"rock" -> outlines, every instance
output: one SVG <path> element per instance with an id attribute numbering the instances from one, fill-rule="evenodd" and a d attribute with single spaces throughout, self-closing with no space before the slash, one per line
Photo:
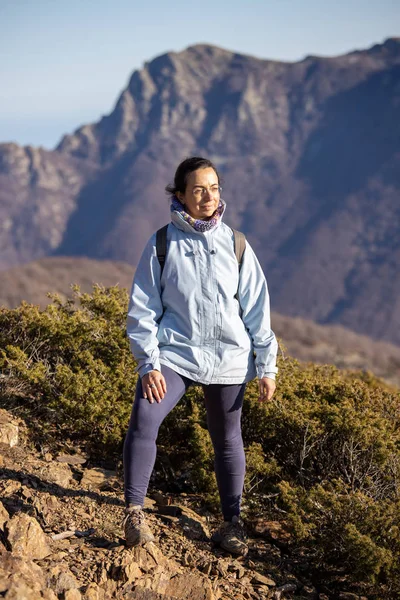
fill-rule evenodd
<path id="1" fill-rule="evenodd" d="M 40 497 L 36 497 L 33 503 L 37 511 L 43 513 L 44 517 L 47 518 L 47 516 L 53 514 L 59 507 L 59 502 L 57 498 L 53 495 L 46 492 L 43 492 Z"/>
<path id="2" fill-rule="evenodd" d="M 255 532 L 266 537 L 269 540 L 277 545 L 286 547 L 291 538 L 291 533 L 283 526 L 285 525 L 278 521 L 267 521 L 263 519 L 259 519 L 256 523 L 254 527 Z"/>
<path id="3" fill-rule="evenodd" d="M 194 566 L 196 562 L 195 558 L 194 557 L 191 552 L 190 553 L 189 551 L 182 555 L 182 565 L 186 567 L 189 566 Z"/>
<path id="4" fill-rule="evenodd" d="M 125 557 L 124 560 L 126 562 L 121 565 L 126 581 L 126 583 L 131 583 L 137 579 L 143 574 L 137 563 L 133 560 L 129 560 L 129 557 Z"/>
<path id="5" fill-rule="evenodd" d="M 52 561 L 56 562 L 61 560 L 68 556 L 68 553 L 63 551 L 59 551 L 51 555 L 51 557 Z"/>
<path id="6" fill-rule="evenodd" d="M 276 585 L 275 581 L 268 577 L 258 573 L 253 573 L 252 577 L 251 582 L 257 584 L 265 585 L 269 587 L 275 587 Z"/>
<path id="7" fill-rule="evenodd" d="M 153 509 L 155 505 L 156 504 L 154 500 L 148 497 L 145 497 L 144 502 L 144 508 L 147 509 Z"/>
<path id="8" fill-rule="evenodd" d="M 58 463 L 54 462 L 50 462 L 45 465 L 40 471 L 42 477 L 49 482 L 53 483 L 62 487 L 69 487 L 72 476 L 72 472 L 67 464 Z"/>
<path id="9" fill-rule="evenodd" d="M 59 564 L 50 568 L 47 572 L 47 585 L 55 591 L 58 596 L 65 592 L 69 590 L 73 590 L 79 587 L 78 583 L 75 577 L 66 565 Z"/>
<path id="10" fill-rule="evenodd" d="M 182 512 L 179 518 L 179 522 L 181 525 L 186 536 L 187 537 L 192 540 L 210 540 L 210 532 L 207 526 L 204 518 L 192 510 L 184 506 L 179 506 Z"/>
<path id="11" fill-rule="evenodd" d="M 106 600 L 105 594 L 104 590 L 100 588 L 97 584 L 93 583 L 90 583 L 86 590 L 84 597 L 84 600 Z"/>
<path id="12" fill-rule="evenodd" d="M 246 571 L 244 567 L 241 565 L 239 561 L 235 560 L 228 565 L 228 571 L 237 573 L 236 574 L 236 578 L 238 579 L 242 579 L 245 575 Z"/>
<path id="13" fill-rule="evenodd" d="M 159 565 L 165 564 L 166 560 L 164 556 L 161 551 L 154 543 L 150 542 L 143 546 L 136 546 L 130 551 L 131 559 L 132 560 L 137 563 L 138 566 L 142 571 L 147 572 Z"/>
<path id="14" fill-rule="evenodd" d="M 13 555 L 9 552 L 2 556 L 2 560 L 0 564 L 0 594 L 2 597 L 6 593 L 5 598 L 15 600 L 37 600 L 41 599 L 50 600 L 57 600 L 54 592 L 46 587 L 46 580 L 42 569 L 31 560 Z"/>
<path id="15" fill-rule="evenodd" d="M 170 505 L 172 501 L 170 497 L 158 491 L 154 491 L 152 495 L 153 500 L 154 500 L 158 507 L 166 506 Z"/>
<path id="16" fill-rule="evenodd" d="M 82 479 L 80 483 L 82 487 L 85 487 L 89 489 L 96 489 L 100 490 L 106 487 L 111 486 L 115 483 L 117 479 L 115 471 L 107 470 L 99 468 L 95 468 L 91 469 L 85 469 Z"/>
<path id="17" fill-rule="evenodd" d="M 58 600 L 57 597 L 52 590 L 48 589 L 44 590 L 41 591 L 43 600 Z M 21 600 L 20 598 L 19 600 Z"/>
<path id="18" fill-rule="evenodd" d="M 106 582 L 108 579 L 108 574 L 107 570 L 103 567 L 97 574 L 97 579 L 96 581 L 99 585 Z"/>
<path id="19" fill-rule="evenodd" d="M 29 488 L 25 487 L 24 487 L 21 492 L 24 499 L 29 499 L 33 497 L 33 494 Z"/>
<path id="20" fill-rule="evenodd" d="M 12 480 L 7 483 L 5 489 L 4 487 L 3 495 L 6 496 L 11 496 L 17 493 L 21 488 L 22 487 L 20 482 Z"/>
<path id="21" fill-rule="evenodd" d="M 22 512 L 18 512 L 5 524 L 5 531 L 7 536 L 7 540 L 10 545 L 13 555 L 16 556 L 34 559 L 41 559 L 49 555 L 51 551 L 48 538 L 40 526 L 36 519 Z"/>
<path id="22" fill-rule="evenodd" d="M 0 409 L 0 443 L 6 444 L 7 446 L 12 447 L 17 445 L 19 441 L 19 428 L 18 424 L 14 421 L 9 413 L 5 409 Z"/>
<path id="23" fill-rule="evenodd" d="M 61 455 L 58 455 L 56 460 L 61 463 L 66 463 L 72 465 L 81 465 L 87 462 L 86 458 L 82 456 L 77 454 L 73 455 L 59 454 Z"/>
<path id="24" fill-rule="evenodd" d="M 4 466 L 4 458 L 2 454 L 0 454 L 0 468 L 3 468 Z"/>
<path id="25" fill-rule="evenodd" d="M 0 503 L 0 529 L 4 529 L 4 526 L 5 524 L 9 519 L 10 518 L 8 512 L 2 503 Z"/>
<path id="26" fill-rule="evenodd" d="M 149 543 L 144 546 L 138 546 L 123 555 L 119 570 L 115 564 L 111 574 L 116 578 L 124 580 L 124 597 L 163 598 L 174 598 L 196 600 L 214 600 L 215 597 L 209 580 L 202 574 L 196 571 L 183 574 L 180 566 L 176 561 L 166 558 L 155 544 Z M 134 584 L 135 594 L 141 594 L 138 596 L 134 595 L 130 596 L 133 582 Z M 157 595 L 146 596 L 146 592 Z"/>
<path id="27" fill-rule="evenodd" d="M 206 576 L 209 576 L 214 566 L 212 561 L 208 560 L 204 561 L 202 565 L 198 567 Z M 222 565 L 218 567 L 218 569 L 222 577 L 226 577 L 227 575 L 227 571 Z"/>
<path id="28" fill-rule="evenodd" d="M 11 554 L 11 552 L 7 552 L 2 558 L 0 565 L 0 594 L 4 593 L 9 587 L 9 582 L 16 573 L 23 581 L 25 579 L 29 581 L 35 582 L 37 581 L 41 586 L 45 586 L 45 578 L 42 569 L 32 561 L 24 559 Z"/>
<path id="29" fill-rule="evenodd" d="M 126 593 L 125 592 L 123 596 L 124 600 L 177 600 L 174 598 L 168 597 L 168 598 L 164 595 L 159 594 L 150 590 L 141 589 L 135 588 L 134 592 Z"/>
<path id="30" fill-rule="evenodd" d="M 168 587 L 171 577 L 175 573 L 170 572 L 167 565 L 158 565 L 150 572 L 145 574 L 139 579 L 135 583 L 135 589 L 148 590 L 155 592 L 164 596 L 169 595 L 166 591 Z"/>
<path id="31" fill-rule="evenodd" d="M 6 596 L 7 600 L 40 600 L 38 599 L 47 600 L 57 600 L 57 598 L 52 590 L 46 589 L 40 591 L 34 590 L 31 588 L 30 584 L 20 581 L 14 584 L 8 591 Z"/>
<path id="32" fill-rule="evenodd" d="M 64 600 L 82 600 L 82 596 L 78 589 L 70 589 L 66 591 L 64 595 Z"/>
<path id="33" fill-rule="evenodd" d="M 114 598 L 116 594 L 117 586 L 116 582 L 110 579 L 108 579 L 105 583 L 100 586 L 102 590 L 104 590 L 106 600 L 110 598 Z"/>
<path id="34" fill-rule="evenodd" d="M 297 588 L 297 586 L 298 585 L 289 583 L 281 586 L 277 588 L 273 596 L 274 600 L 279 600 L 281 599 L 283 594 L 289 593 L 291 592 L 295 592 Z"/>
<path id="35" fill-rule="evenodd" d="M 205 577 L 199 573 L 188 573 L 178 574 L 171 579 L 165 589 L 165 595 L 175 597 L 181 600 L 215 600 L 215 596 L 212 587 L 211 582 Z"/>
<path id="36" fill-rule="evenodd" d="M 339 599 L 340 600 L 359 600 L 359 595 L 349 592 L 340 592 L 338 597 Z"/>
<path id="37" fill-rule="evenodd" d="M 157 594 L 156 598 L 176 598 L 180 600 L 215 600 L 215 596 L 210 581 L 203 575 L 195 572 L 183 573 L 176 572 L 175 567 L 170 564 L 157 566 L 151 573 L 146 574 L 135 582 L 135 593 L 139 592 L 143 593 L 141 597 L 146 598 L 145 591 Z M 136 598 L 136 595 L 131 597 Z M 151 598 L 154 596 L 147 596 Z"/>
<path id="38" fill-rule="evenodd" d="M 180 507 L 176 505 L 158 505 L 157 508 L 158 514 L 160 514 L 164 516 L 179 517 L 182 513 L 182 511 Z"/>

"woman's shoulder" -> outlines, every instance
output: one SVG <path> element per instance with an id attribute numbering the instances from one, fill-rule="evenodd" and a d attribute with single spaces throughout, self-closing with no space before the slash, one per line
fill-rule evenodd
<path id="1" fill-rule="evenodd" d="M 243 253 L 248 244 L 246 237 L 243 233 L 239 231 L 224 223 L 221 223 L 220 230 L 220 236 L 228 240 L 233 243 L 234 247 L 238 246 Z"/>
<path id="2" fill-rule="evenodd" d="M 233 240 L 234 236 L 234 232 L 232 228 L 230 226 L 223 222 L 221 222 L 219 226 L 216 228 L 215 233 L 218 237 L 219 236 Z"/>

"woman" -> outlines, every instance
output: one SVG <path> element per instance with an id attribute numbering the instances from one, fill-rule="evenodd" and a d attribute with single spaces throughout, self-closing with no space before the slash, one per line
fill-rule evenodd
<path id="1" fill-rule="evenodd" d="M 220 177 L 213 163 L 205 158 L 193 157 L 185 160 L 178 166 L 173 185 L 166 187 L 171 196 L 171 221 L 167 234 L 167 257 L 162 271 L 157 254 L 155 234 L 151 237 L 142 255 L 134 277 L 128 312 L 127 331 L 133 354 L 138 362 L 139 379 L 123 453 L 126 503 L 124 526 L 127 545 L 134 546 L 154 539 L 145 519 L 142 509 L 156 455 L 156 441 L 160 424 L 192 384 L 202 384 L 204 392 L 208 427 L 215 451 L 215 468 L 224 522 L 212 539 L 233 554 L 246 554 L 247 550 L 240 511 L 245 471 L 245 460 L 240 421 L 246 382 L 258 375 L 260 400 L 271 400 L 275 387 L 277 341 L 270 327 L 270 313 L 267 283 L 257 259 L 247 241 L 240 270 L 234 250 L 233 231 L 221 221 L 227 205 L 220 197 Z"/>

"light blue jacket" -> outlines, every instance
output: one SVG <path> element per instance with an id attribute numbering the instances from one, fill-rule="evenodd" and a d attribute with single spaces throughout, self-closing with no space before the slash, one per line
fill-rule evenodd
<path id="1" fill-rule="evenodd" d="M 257 376 L 275 378 L 276 369 L 277 342 L 270 325 L 270 310 L 267 284 L 259 263 L 247 240 L 239 277 L 238 263 L 235 256 L 232 230 L 220 220 L 209 232 L 198 232 L 174 210 L 167 234 L 167 254 L 162 275 L 156 251 L 156 233 L 147 243 L 134 276 L 128 311 L 127 330 L 132 352 L 138 363 L 138 370 L 141 377 L 152 369 L 160 370 L 160 364 L 166 365 L 182 375 L 202 384 L 240 384 Z"/>

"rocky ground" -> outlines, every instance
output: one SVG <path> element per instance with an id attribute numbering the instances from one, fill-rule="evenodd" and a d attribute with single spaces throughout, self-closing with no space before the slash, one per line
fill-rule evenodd
<path id="1" fill-rule="evenodd" d="M 315 588 L 307 576 L 307 564 L 299 551 L 291 550 L 290 535 L 278 521 L 254 520 L 248 523 L 250 553 L 245 558 L 235 558 L 214 547 L 210 540 L 210 532 L 219 525 L 216 516 L 202 508 L 198 498 L 186 495 L 175 496 L 153 492 L 145 505 L 149 522 L 156 536 L 156 542 L 131 550 L 125 547 L 121 525 L 123 517 L 123 489 L 121 473 L 96 467 L 90 463 L 90 459 L 67 444 L 62 451 L 51 454 L 47 448 L 36 449 L 31 446 L 23 423 L 4 410 L 0 410 L 0 595 L 9 600 L 67 599 L 104 600 L 115 598 L 146 600 L 212 600 L 273 599 L 296 598 L 326 600 L 333 598 L 351 600 L 363 597 L 347 592 L 336 592 L 333 596 L 328 590 Z"/>

